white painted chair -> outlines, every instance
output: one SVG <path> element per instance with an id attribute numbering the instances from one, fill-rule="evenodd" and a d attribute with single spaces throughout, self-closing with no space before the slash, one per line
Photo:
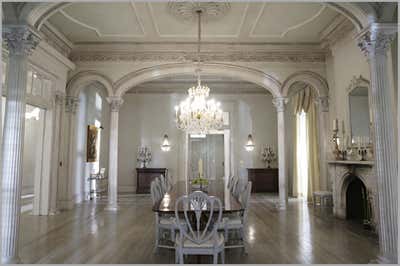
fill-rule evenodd
<path id="1" fill-rule="evenodd" d="M 232 176 L 229 176 L 227 186 L 228 190 L 231 190 L 231 188 L 233 184 L 233 179 L 236 177 Z"/>
<path id="2" fill-rule="evenodd" d="M 237 230 L 239 231 L 242 243 L 237 245 L 233 245 L 225 246 L 225 248 L 243 248 L 245 252 L 247 252 L 245 244 L 246 240 L 245 239 L 244 229 L 247 223 L 248 209 L 249 202 L 251 194 L 252 182 L 248 182 L 245 188 L 240 195 L 239 200 L 243 206 L 244 210 L 243 214 L 239 216 L 229 217 L 224 217 L 222 223 L 219 228 L 224 230 L 224 235 L 226 244 L 228 242 L 229 230 Z"/>
<path id="3" fill-rule="evenodd" d="M 187 228 L 184 228 L 181 223 L 178 223 L 179 230 L 179 234 L 176 239 L 176 262 L 183 264 L 184 262 L 184 255 L 212 255 L 214 264 L 218 264 L 218 254 L 221 254 L 221 262 L 224 263 L 224 235 L 217 232 L 222 216 L 222 206 L 221 201 L 217 198 L 206 194 L 200 191 L 196 191 L 188 196 L 182 196 L 176 201 L 175 208 L 175 216 L 177 221 L 183 220 L 179 214 L 179 210 L 183 209 L 183 215 Z M 193 219 L 192 224 L 189 218 L 192 213 L 193 215 Z"/>
<path id="4" fill-rule="evenodd" d="M 232 179 L 230 186 L 230 190 L 231 194 L 235 194 L 234 193 L 236 189 L 237 184 L 238 185 L 239 180 L 238 178 L 234 176 Z"/>
<path id="5" fill-rule="evenodd" d="M 175 218 L 170 216 L 166 217 L 161 216 L 158 212 L 155 212 L 155 252 L 159 248 L 166 248 L 173 249 L 175 245 L 160 245 L 160 234 L 161 230 L 166 230 L 170 231 L 171 238 L 172 244 L 175 239 L 175 231 L 178 229 L 176 225 Z M 151 182 L 151 195 L 153 206 L 160 203 L 164 195 L 161 188 L 160 180 L 155 179 L 155 180 Z"/>

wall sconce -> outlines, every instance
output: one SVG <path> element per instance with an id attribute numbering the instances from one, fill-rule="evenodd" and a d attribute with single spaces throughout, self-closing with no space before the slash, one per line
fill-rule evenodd
<path id="1" fill-rule="evenodd" d="M 163 144 L 162 142 L 161 149 L 162 151 L 166 152 L 170 151 L 171 146 L 170 145 L 168 138 L 168 136 L 166 133 L 164 136 Z"/>
<path id="2" fill-rule="evenodd" d="M 244 146 L 246 150 L 247 151 L 249 152 L 254 150 L 255 145 L 254 144 L 253 139 L 251 133 L 250 135 L 249 133 L 248 138 L 246 145 Z"/>

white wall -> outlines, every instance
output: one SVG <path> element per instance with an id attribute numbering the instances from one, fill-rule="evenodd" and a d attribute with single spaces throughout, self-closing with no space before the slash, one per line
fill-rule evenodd
<path id="1" fill-rule="evenodd" d="M 124 103 L 120 110 L 119 139 L 119 157 L 118 178 L 119 192 L 136 191 L 136 158 L 137 150 L 140 145 L 150 146 L 153 157 L 150 167 L 164 167 L 168 168 L 175 181 L 179 179 L 184 181 L 182 166 L 184 136 L 183 132 L 177 129 L 174 120 L 174 106 L 187 96 L 183 94 L 125 94 Z M 269 144 L 277 147 L 277 127 L 276 110 L 272 103 L 272 95 L 249 95 L 211 95 L 221 102 L 223 110 L 230 113 L 231 147 L 233 158 L 233 167 L 235 174 L 246 175 L 248 167 L 265 167 L 260 158 L 260 148 L 262 144 Z M 252 134 L 257 148 L 252 152 L 246 152 L 244 148 L 248 134 Z M 162 152 L 160 148 L 164 134 L 168 134 L 172 147 L 170 152 Z"/>
<path id="2" fill-rule="evenodd" d="M 353 37 L 353 31 L 344 38 L 339 41 L 331 48 L 332 51 L 332 55 L 327 57 L 326 67 L 327 69 L 327 77 L 330 90 L 329 89 L 330 103 L 330 121 L 336 118 L 345 121 L 346 128 L 346 132 L 350 133 L 348 90 L 350 83 L 354 76 L 359 77 L 361 74 L 365 79 L 370 80 L 370 73 L 367 58 L 362 53 Z"/>

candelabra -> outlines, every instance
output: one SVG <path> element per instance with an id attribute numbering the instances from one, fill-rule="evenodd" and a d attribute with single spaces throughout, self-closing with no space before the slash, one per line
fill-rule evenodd
<path id="1" fill-rule="evenodd" d="M 276 154 L 271 147 L 270 147 L 266 145 L 265 146 L 261 152 L 262 160 L 267 163 L 267 168 L 271 168 L 270 163 L 276 160 Z"/>
<path id="2" fill-rule="evenodd" d="M 152 158 L 152 156 L 150 148 L 146 147 L 139 147 L 138 151 L 137 162 L 139 162 L 140 163 L 142 168 L 146 168 L 148 163 L 151 162 Z"/>
<path id="3" fill-rule="evenodd" d="M 340 139 L 338 135 L 339 130 L 337 128 L 333 130 L 333 134 L 332 139 L 334 144 L 334 148 L 333 153 L 335 157 L 336 160 L 347 160 L 347 148 L 346 150 L 344 143 L 342 146 L 344 147 L 341 150 L 338 143 Z"/>

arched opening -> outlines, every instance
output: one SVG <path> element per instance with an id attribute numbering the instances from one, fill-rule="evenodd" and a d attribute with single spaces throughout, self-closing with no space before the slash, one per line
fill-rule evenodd
<path id="1" fill-rule="evenodd" d="M 89 199 L 94 199 L 102 195 L 102 192 L 106 192 L 106 188 L 104 182 L 96 184 L 97 180 L 91 180 L 101 172 L 103 178 L 107 176 L 108 165 L 109 145 L 110 108 L 107 99 L 107 91 L 104 85 L 98 81 L 94 81 L 81 88 L 78 94 L 79 104 L 76 114 L 75 121 L 75 134 L 76 138 L 75 143 L 74 169 L 73 176 L 74 177 L 73 188 L 76 197 L 74 201 L 79 202 Z"/>
<path id="2" fill-rule="evenodd" d="M 367 210 L 368 207 L 367 192 L 366 188 L 363 182 L 359 178 L 355 176 L 350 176 L 352 177 L 347 177 L 352 179 L 348 185 L 346 191 L 346 219 L 355 221 L 356 222 L 362 224 L 368 215 Z"/>

